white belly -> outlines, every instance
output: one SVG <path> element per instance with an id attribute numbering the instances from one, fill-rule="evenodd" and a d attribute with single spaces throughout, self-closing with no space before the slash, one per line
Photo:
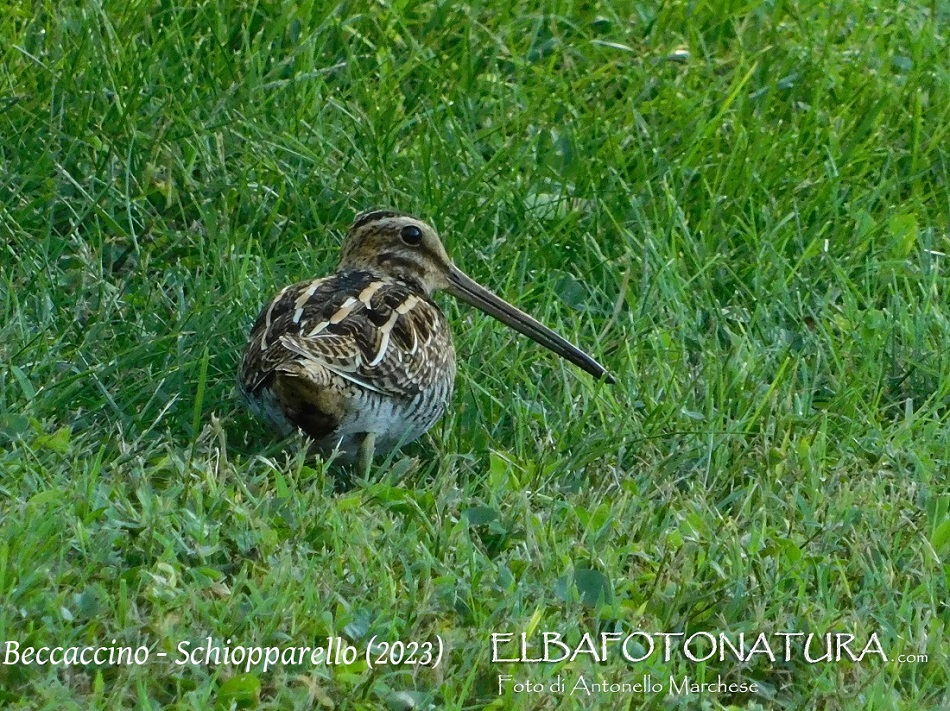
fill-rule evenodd
<path id="1" fill-rule="evenodd" d="M 377 454 L 386 454 L 417 439 L 432 427 L 442 416 L 452 395 L 453 383 L 448 379 L 410 401 L 383 398 L 369 392 L 359 407 L 355 408 L 352 414 L 343 420 L 335 433 L 317 444 L 318 448 L 329 451 L 339 448 L 343 461 L 351 461 L 355 458 L 358 446 L 366 432 L 376 432 L 375 450 Z"/>
<path id="2" fill-rule="evenodd" d="M 353 393 L 348 413 L 330 436 L 314 441 L 314 447 L 325 456 L 338 450 L 342 462 L 354 462 L 359 445 L 364 435 L 369 432 L 376 433 L 375 452 L 384 455 L 418 438 L 432 427 L 444 414 L 454 388 L 454 367 L 430 387 L 412 399 L 389 398 L 371 391 Z M 240 393 L 254 414 L 283 436 L 289 436 L 299 429 L 286 417 L 278 397 L 271 388 L 265 388 L 251 394 L 239 386 Z"/>

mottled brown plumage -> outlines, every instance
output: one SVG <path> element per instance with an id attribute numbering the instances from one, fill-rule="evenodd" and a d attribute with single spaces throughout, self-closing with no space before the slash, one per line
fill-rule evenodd
<path id="1" fill-rule="evenodd" d="M 287 286 L 263 309 L 253 327 L 239 373 L 239 388 L 253 411 L 280 432 L 288 435 L 299 428 L 312 439 L 316 448 L 326 454 L 337 448 L 346 461 L 359 455 L 367 466 L 374 451 L 387 452 L 425 433 L 442 415 L 452 394 L 456 365 L 453 343 L 446 318 L 431 297 L 435 291 L 446 290 L 484 310 L 595 375 L 612 380 L 599 364 L 545 327 L 476 284 L 453 265 L 433 228 L 414 217 L 393 211 L 373 211 L 359 215 L 347 234 L 337 271 L 326 277 Z"/>

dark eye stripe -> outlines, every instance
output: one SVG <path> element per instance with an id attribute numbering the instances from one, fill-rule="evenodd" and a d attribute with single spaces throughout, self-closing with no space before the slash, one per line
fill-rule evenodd
<path id="1" fill-rule="evenodd" d="M 416 271 L 420 269 L 419 264 L 414 260 L 405 256 L 388 252 L 378 254 L 377 261 L 380 265 L 386 265 L 399 268 L 406 270 Z"/>

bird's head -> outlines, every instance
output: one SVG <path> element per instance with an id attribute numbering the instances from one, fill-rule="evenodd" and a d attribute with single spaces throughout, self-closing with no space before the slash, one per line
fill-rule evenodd
<path id="1" fill-rule="evenodd" d="M 345 269 L 368 269 L 389 277 L 418 284 L 429 296 L 435 291 L 449 289 L 450 274 L 454 267 L 435 229 L 425 222 L 413 216 L 389 210 L 377 210 L 360 213 L 348 231 L 341 251 L 340 266 Z"/>
<path id="2" fill-rule="evenodd" d="M 390 210 L 375 210 L 358 214 L 348 232 L 341 251 L 340 269 L 366 269 L 394 279 L 415 283 L 428 295 L 442 289 L 483 311 L 597 377 L 614 383 L 613 377 L 594 359 L 536 320 L 483 287 L 466 275 L 452 263 L 434 227 L 413 216 Z"/>

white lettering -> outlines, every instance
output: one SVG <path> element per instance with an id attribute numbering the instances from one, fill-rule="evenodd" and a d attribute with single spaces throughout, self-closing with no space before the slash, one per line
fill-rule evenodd
<path id="1" fill-rule="evenodd" d="M 697 662 L 702 662 L 708 660 L 717 653 L 717 647 L 716 638 L 711 634 L 707 632 L 696 632 L 684 641 L 683 649 L 685 656 L 692 661 Z M 702 637 L 708 640 L 712 648 L 704 657 L 694 656 L 690 648 L 691 644 L 696 637 Z"/>
<path id="2" fill-rule="evenodd" d="M 499 644 L 509 642 L 514 635 L 510 633 L 491 633 L 492 649 L 492 663 L 503 662 L 517 662 L 521 660 L 515 658 L 504 658 L 499 656 L 498 648 Z"/>
<path id="3" fill-rule="evenodd" d="M 760 633 L 745 659 L 749 660 L 755 654 L 765 654 L 769 657 L 770 661 L 775 662 L 775 657 L 769 644 L 768 639 L 764 633 Z"/>
<path id="4" fill-rule="evenodd" d="M 777 635 L 784 638 L 785 650 L 784 661 L 789 662 L 791 659 L 791 655 L 792 647 L 789 638 L 792 637 L 800 637 L 804 636 L 804 632 L 778 632 Z"/>
<path id="5" fill-rule="evenodd" d="M 625 659 L 630 662 L 640 662 L 650 657 L 654 653 L 655 645 L 653 637 L 643 632 L 633 632 L 624 639 L 621 650 Z M 648 644 L 643 655 L 639 657 L 634 657 L 628 648 L 628 643 L 636 636 L 641 636 Z"/>
<path id="6" fill-rule="evenodd" d="M 806 639 L 804 650 L 806 662 L 815 663 L 822 661 L 831 661 L 832 657 L 831 642 L 831 635 L 830 633 L 825 636 L 826 642 L 826 653 L 822 656 L 813 658 L 811 655 L 811 645 L 812 639 L 817 636 L 813 633 L 809 633 Z"/>

